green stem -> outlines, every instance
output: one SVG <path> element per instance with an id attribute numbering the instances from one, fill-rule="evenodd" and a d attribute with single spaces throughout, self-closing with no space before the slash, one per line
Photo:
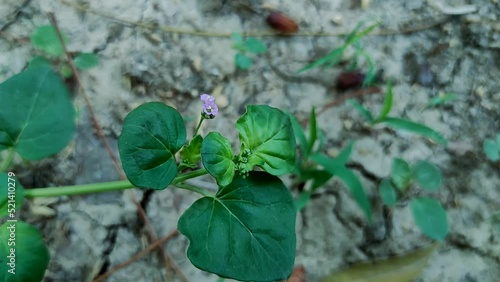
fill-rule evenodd
<path id="1" fill-rule="evenodd" d="M 205 118 L 203 116 L 202 114 L 199 122 L 195 130 L 193 137 L 195 137 L 197 135 L 198 131 L 201 126 L 201 125 Z"/>
<path id="2" fill-rule="evenodd" d="M 14 147 L 12 147 L 8 150 L 6 159 L 5 159 L 0 167 L 0 171 L 7 171 L 7 170 L 11 163 L 13 159 L 14 155 L 15 152 Z"/>
<path id="3" fill-rule="evenodd" d="M 214 195 L 207 191 L 199 187 L 185 183 L 178 183 L 173 186 L 176 186 L 178 188 L 192 191 L 203 195 L 204 196 L 210 197 L 214 197 Z"/>
<path id="4" fill-rule="evenodd" d="M 135 186 L 127 180 L 123 181 L 119 181 L 100 183 L 86 184 L 80 185 L 56 187 L 27 189 L 24 191 L 24 195 L 26 198 L 45 197 L 56 197 L 65 196 L 86 194 L 104 192 L 122 190 L 133 188 L 135 188 Z M 175 177 L 171 184 L 175 185 L 189 179 L 203 175 L 207 174 L 207 170 L 203 169 L 198 170 L 179 175 Z M 206 194 L 200 193 L 204 195 Z"/>

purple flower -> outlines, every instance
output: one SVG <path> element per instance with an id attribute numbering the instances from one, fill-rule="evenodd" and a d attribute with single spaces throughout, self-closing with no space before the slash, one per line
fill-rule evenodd
<path id="1" fill-rule="evenodd" d="M 203 111 L 204 117 L 208 119 L 212 119 L 215 118 L 218 113 L 218 108 L 216 104 L 215 103 L 215 99 L 213 96 L 206 94 L 202 94 L 200 98 L 204 103 L 203 107 Z"/>

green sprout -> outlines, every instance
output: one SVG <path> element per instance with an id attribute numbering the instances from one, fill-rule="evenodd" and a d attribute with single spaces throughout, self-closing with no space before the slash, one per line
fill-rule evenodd
<path id="1" fill-rule="evenodd" d="M 442 184 L 442 176 L 440 171 L 436 166 L 429 162 L 425 161 L 420 161 L 411 167 L 405 160 L 398 158 L 394 158 L 392 162 L 390 179 L 388 178 L 382 180 L 379 185 L 379 195 L 383 203 L 391 208 L 395 205 L 398 199 L 403 199 L 410 195 L 412 184 L 416 184 L 423 190 L 429 192 L 437 192 Z M 432 198 L 423 196 L 419 196 L 411 199 L 410 204 L 411 211 L 415 222 L 422 232 L 430 238 L 437 240 L 441 240 L 445 238 L 448 233 L 448 223 L 446 211 L 438 201 Z"/>
<path id="2" fill-rule="evenodd" d="M 232 48 L 237 51 L 235 58 L 235 63 L 237 67 L 243 70 L 247 70 L 253 63 L 253 59 L 246 53 L 260 54 L 264 53 L 268 50 L 266 46 L 261 40 L 254 38 L 249 38 L 244 40 L 242 35 L 239 33 L 233 33 L 232 36 L 233 43 Z"/>
<path id="3" fill-rule="evenodd" d="M 393 97 L 392 84 L 389 82 L 387 86 L 386 94 L 384 100 L 384 104 L 382 110 L 377 117 L 374 117 L 372 113 L 365 107 L 354 99 L 349 100 L 349 102 L 367 121 L 372 126 L 378 124 L 384 124 L 394 129 L 411 132 L 428 138 L 439 144 L 446 145 L 446 139 L 442 135 L 426 125 L 409 120 L 396 117 L 390 117 L 389 114 L 392 108 L 393 102 Z"/>
<path id="4" fill-rule="evenodd" d="M 54 67 L 60 74 L 63 78 L 68 78 L 73 76 L 73 72 L 70 66 L 65 61 L 65 54 L 64 47 L 61 43 L 54 27 L 50 25 L 39 26 L 32 34 L 31 39 L 32 45 L 42 53 L 40 56 L 37 56 L 32 59 L 29 64 L 29 68 L 41 66 L 49 66 L 54 65 Z M 76 68 L 80 70 L 87 70 L 96 67 L 99 63 L 99 58 L 97 55 L 90 53 L 79 53 L 73 58 L 73 62 Z M 62 34 L 63 41 L 65 44 L 68 40 L 66 35 Z"/>

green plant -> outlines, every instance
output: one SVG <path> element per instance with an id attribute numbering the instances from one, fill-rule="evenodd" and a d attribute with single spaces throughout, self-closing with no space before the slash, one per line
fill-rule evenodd
<path id="1" fill-rule="evenodd" d="M 322 132 L 317 126 L 315 110 L 313 107 L 309 121 L 309 140 L 300 124 L 294 116 L 289 113 L 292 123 L 296 138 L 299 144 L 300 157 L 297 158 L 294 174 L 296 175 L 298 183 L 309 183 L 299 196 L 296 207 L 300 210 L 309 202 L 311 195 L 314 191 L 322 186 L 333 177 L 337 177 L 342 180 L 350 191 L 353 197 L 362 210 L 369 221 L 371 221 L 371 207 L 362 185 L 356 174 L 345 166 L 352 151 L 353 143 L 349 143 L 334 159 L 321 152 L 324 146 L 324 137 Z"/>
<path id="2" fill-rule="evenodd" d="M 436 192 L 440 187 L 442 183 L 442 175 L 438 168 L 434 165 L 426 161 L 420 161 L 411 167 L 405 160 L 398 158 L 394 158 L 391 167 L 391 175 L 390 179 L 383 179 L 379 185 L 379 194 L 384 204 L 392 208 L 398 200 L 405 200 L 413 193 L 412 184 L 416 184 L 423 190 L 429 192 Z M 411 198 L 410 205 L 411 211 L 416 224 L 424 234 L 433 239 L 440 240 L 444 239 L 448 233 L 448 222 L 446 212 L 439 202 L 432 198 L 424 196 L 420 196 Z"/>
<path id="3" fill-rule="evenodd" d="M 306 65 L 298 71 L 298 73 L 322 66 L 332 67 L 342 62 L 345 52 L 351 48 L 354 50 L 354 54 L 350 60 L 348 69 L 352 71 L 359 68 L 361 59 L 366 63 L 367 67 L 366 75 L 363 81 L 363 86 L 367 86 L 372 85 L 375 81 L 377 72 L 372 58 L 371 57 L 362 46 L 360 40 L 374 30 L 378 26 L 378 22 L 373 24 L 362 30 L 365 22 L 360 22 L 347 37 L 342 45 L 332 50 L 326 55 L 310 64 Z"/>
<path id="4" fill-rule="evenodd" d="M 64 47 L 60 41 L 57 32 L 53 26 L 49 25 L 41 26 L 34 30 L 31 36 L 32 46 L 41 51 L 42 55 L 34 58 L 30 61 L 29 66 L 30 68 L 39 66 L 48 65 L 48 66 L 53 65 L 63 77 L 68 78 L 73 76 L 73 72 L 68 64 L 64 61 L 65 53 Z M 97 55 L 90 53 L 77 53 L 73 60 L 74 66 L 80 70 L 87 70 L 97 66 L 99 63 L 99 58 Z M 67 42 L 67 37 L 65 34 L 61 34 L 63 42 Z"/>
<path id="5" fill-rule="evenodd" d="M 237 67 L 243 70 L 247 70 L 253 63 L 252 57 L 248 56 L 248 53 L 259 54 L 264 53 L 268 50 L 266 46 L 261 40 L 254 38 L 243 39 L 243 36 L 239 33 L 232 33 L 232 39 L 233 43 L 232 48 L 237 51 L 235 58 L 235 63 Z"/>
<path id="6" fill-rule="evenodd" d="M 370 111 L 357 101 L 352 99 L 348 101 L 367 121 L 369 125 L 384 124 L 394 129 L 407 131 L 430 138 L 436 143 L 444 145 L 446 144 L 446 139 L 442 135 L 426 125 L 409 120 L 396 117 L 390 117 L 389 114 L 392 108 L 393 102 L 393 97 L 392 84 L 388 82 L 383 108 L 377 117 L 374 117 Z"/>
<path id="7" fill-rule="evenodd" d="M 447 93 L 443 94 L 440 94 L 437 96 L 431 99 L 426 106 L 425 109 L 437 107 L 441 105 L 447 104 L 451 102 L 455 101 L 459 99 L 458 95 L 451 93 Z"/>
<path id="8" fill-rule="evenodd" d="M 489 160 L 494 161 L 498 161 L 500 158 L 500 134 L 496 134 L 496 140 L 490 139 L 486 138 L 483 142 L 483 151 Z"/>
<path id="9" fill-rule="evenodd" d="M 64 187 L 31 189 L 24 190 L 13 172 L 0 173 L 1 187 L 0 209 L 3 215 L 14 221 L 6 223 L 0 233 L 0 255 L 3 269 L 7 265 L 10 253 L 17 254 L 15 274 L 10 274 L 11 267 L 0 274 L 0 280 L 7 281 L 14 275 L 18 281 L 41 281 L 49 260 L 48 251 L 38 230 L 18 219 L 16 210 L 20 207 L 24 198 L 62 196 L 119 190 L 137 187 L 147 189 L 162 190 L 171 186 L 192 191 L 201 194 L 201 198 L 191 205 L 179 219 L 178 230 L 190 240 L 187 256 L 196 267 L 229 278 L 248 281 L 272 281 L 288 278 L 292 272 L 295 258 L 295 224 L 296 210 L 292 195 L 277 176 L 292 172 L 295 167 L 295 140 L 289 116 L 278 109 L 263 105 L 249 105 L 246 112 L 236 121 L 236 129 L 239 133 L 239 153 L 234 154 L 230 141 L 217 132 L 211 132 L 204 137 L 197 133 L 202 122 L 217 117 L 218 109 L 213 97 L 204 93 L 201 97 L 203 104 L 201 117 L 193 138 L 188 142 L 183 118 L 175 109 L 160 102 L 150 102 L 142 105 L 127 114 L 119 140 L 119 150 L 123 167 L 129 181 L 122 181 Z M 28 160 L 38 160 L 59 152 L 70 142 L 75 130 L 73 107 L 69 99 L 69 94 L 62 80 L 49 66 L 39 66 L 30 68 L 0 84 L 0 150 L 7 150 L 1 169 L 7 172 L 16 153 L 22 158 Z M 186 180 L 208 174 L 213 177 L 219 186 L 215 193 L 190 184 Z M 5 226 L 11 224 L 17 239 L 15 247 L 8 245 L 11 234 Z M 175 156 L 179 151 L 182 159 L 179 163 Z M 34 265 L 31 271 L 18 272 Z M 32 256 L 32 260 L 20 259 L 21 253 L 25 259 Z M 256 166 L 263 171 L 253 171 Z M 36 252 L 36 256 L 26 252 Z"/>

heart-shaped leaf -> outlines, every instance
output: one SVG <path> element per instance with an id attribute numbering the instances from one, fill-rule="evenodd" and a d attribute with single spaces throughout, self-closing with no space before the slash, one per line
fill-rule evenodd
<path id="1" fill-rule="evenodd" d="M 202 162 L 205 168 L 216 180 L 219 186 L 225 186 L 232 182 L 235 172 L 235 165 L 233 161 L 233 154 L 230 141 L 217 132 L 210 132 L 203 141 L 201 151 Z"/>
<path id="2" fill-rule="evenodd" d="M 448 223 L 446 211 L 444 209 L 438 201 L 434 199 L 426 197 L 419 197 L 411 200 L 410 206 L 415 221 L 424 234 L 431 238 L 431 239 L 440 240 L 444 239 L 448 233 Z"/>
<path id="3" fill-rule="evenodd" d="M 130 112 L 125 119 L 122 132 L 119 138 L 119 150 L 124 170 L 131 183 L 138 187 L 155 189 L 159 190 L 164 189 L 170 184 L 177 174 L 177 167 L 175 158 L 175 154 L 184 144 L 186 140 L 186 131 L 182 117 L 175 109 L 160 102 L 150 102 L 142 105 Z"/>
<path id="4" fill-rule="evenodd" d="M 18 220 L 17 222 L 7 222 L 0 226 L 0 281 L 11 282 L 38 281 L 42 281 L 50 259 L 49 251 L 45 245 L 42 235 L 36 227 Z"/>
<path id="5" fill-rule="evenodd" d="M 56 73 L 49 67 L 34 67 L 12 77 L 0 85 L 0 150 L 15 146 L 16 152 L 24 158 L 31 160 L 38 160 L 57 153 L 69 144 L 75 130 L 74 109 L 69 97 L 69 93 L 64 83 Z"/>
<path id="6" fill-rule="evenodd" d="M 250 172 L 247 178 L 236 176 L 231 184 L 220 189 L 215 197 L 204 197 L 196 201 L 180 218 L 178 224 L 178 230 L 190 240 L 188 251 L 188 258 L 196 267 L 216 274 L 220 276 L 246 281 L 273 281 L 287 279 L 293 271 L 296 244 L 295 233 L 296 210 L 292 196 L 280 179 L 265 172 Z"/>
<path id="7" fill-rule="evenodd" d="M 11 172 L 8 174 L 0 171 L 0 218 L 7 215 L 11 220 L 15 219 L 15 210 L 18 210 L 21 206 L 23 202 L 24 196 L 24 188 L 21 184 L 15 177 L 15 175 Z"/>
<path id="8" fill-rule="evenodd" d="M 288 115 L 277 109 L 264 105 L 252 105 L 247 107 L 246 113 L 239 118 L 236 124 L 240 139 L 246 149 L 250 149 L 250 156 L 248 160 L 248 165 L 252 167 L 258 165 L 268 172 L 274 175 L 279 175 L 292 172 L 294 170 L 295 162 L 296 143 L 291 123 Z"/>

